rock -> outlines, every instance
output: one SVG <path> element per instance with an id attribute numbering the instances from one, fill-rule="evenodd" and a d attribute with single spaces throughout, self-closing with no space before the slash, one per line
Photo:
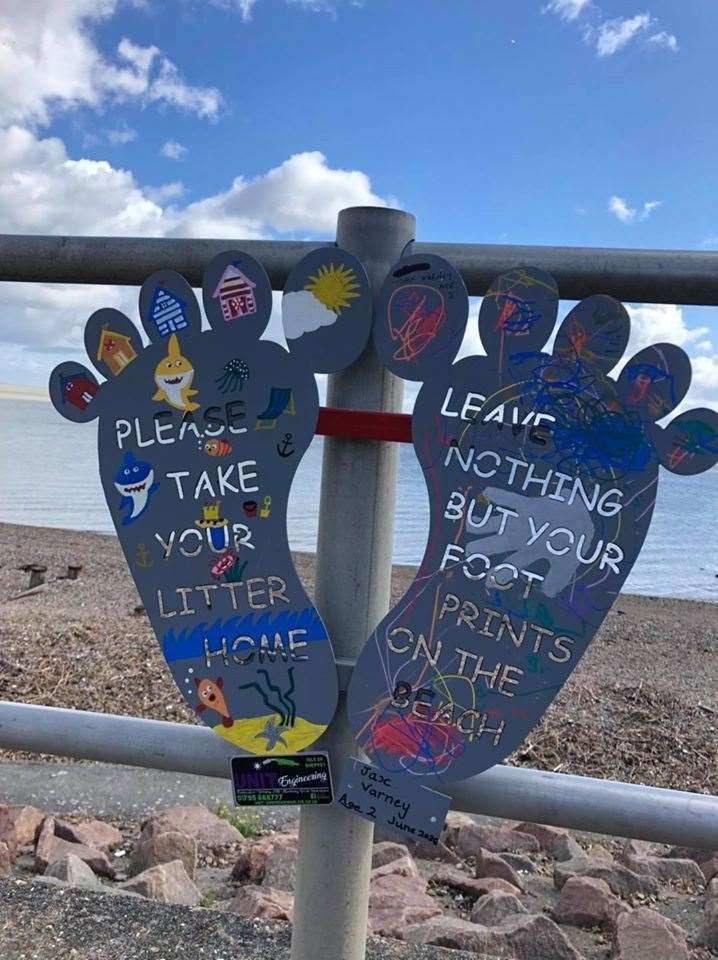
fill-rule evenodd
<path id="1" fill-rule="evenodd" d="M 394 861 L 402 859 L 411 856 L 406 845 L 390 841 L 382 841 L 373 845 L 372 854 L 372 870 L 381 867 Z"/>
<path id="2" fill-rule="evenodd" d="M 295 832 L 283 834 L 271 834 L 250 842 L 246 842 L 239 851 L 231 875 L 233 880 L 241 882 L 247 882 L 255 884 L 261 883 L 264 878 L 267 860 L 270 852 L 275 846 L 287 846 L 296 851 L 298 844 L 298 836 Z"/>
<path id="3" fill-rule="evenodd" d="M 441 907 L 437 901 L 426 892 L 426 882 L 418 878 L 393 875 L 377 878 L 371 882 L 369 896 L 369 917 L 373 930 L 376 935 L 401 939 L 406 926 L 419 923 L 441 913 Z"/>
<path id="4" fill-rule="evenodd" d="M 450 810 L 447 815 L 440 839 L 449 847 L 453 849 L 456 845 L 459 833 L 461 828 L 466 825 L 472 825 L 475 821 L 470 815 L 460 812 Z"/>
<path id="5" fill-rule="evenodd" d="M 119 886 L 120 890 L 139 894 L 144 897 L 166 903 L 178 904 L 188 906 L 196 906 L 201 898 L 200 892 L 186 872 L 183 864 L 179 859 L 168 863 L 157 865 L 146 870 Z"/>
<path id="6" fill-rule="evenodd" d="M 585 858 L 586 856 L 585 851 L 571 835 L 564 834 L 557 837 L 554 842 L 551 849 L 551 854 L 557 861 L 562 862 L 569 860 Z"/>
<path id="7" fill-rule="evenodd" d="M 527 822 L 523 822 L 516 825 L 513 829 L 519 833 L 526 834 L 533 836 L 537 841 L 541 850 L 548 853 L 552 853 L 554 843 L 558 838 L 570 836 L 565 831 L 555 827 Z"/>
<path id="8" fill-rule="evenodd" d="M 16 856 L 18 843 L 17 836 L 11 813 L 10 807 L 4 804 L 0 804 L 0 842 L 4 843 L 10 856 L 14 862 Z"/>
<path id="9" fill-rule="evenodd" d="M 231 844 L 242 841 L 242 834 L 233 826 L 213 813 L 202 804 L 190 804 L 174 806 L 150 817 L 142 826 L 141 840 L 145 840 L 164 832 L 179 832 L 191 837 L 195 840 L 200 848 L 209 848 Z"/>
<path id="10" fill-rule="evenodd" d="M 298 842 L 294 837 L 283 843 L 276 843 L 269 849 L 265 864 L 263 879 L 263 884 L 268 887 L 285 892 L 293 892 L 295 887 Z"/>
<path id="11" fill-rule="evenodd" d="M 660 881 L 680 880 L 690 883 L 704 885 L 705 879 L 700 867 L 691 859 L 685 859 L 654 857 L 647 856 L 641 857 L 630 855 L 625 855 L 625 864 L 629 869 L 638 874 L 650 876 Z"/>
<path id="12" fill-rule="evenodd" d="M 631 839 L 627 839 L 623 845 L 620 857 L 621 861 L 625 863 L 625 858 L 632 856 L 644 857 L 651 855 L 651 844 L 646 841 Z"/>
<path id="13" fill-rule="evenodd" d="M 247 885 L 240 888 L 228 907 L 229 911 L 244 917 L 282 920 L 291 922 L 293 918 L 293 896 L 288 892 L 262 886 Z"/>
<path id="14" fill-rule="evenodd" d="M 537 866 L 528 858 L 519 854 L 505 853 L 502 855 L 502 859 L 511 866 L 514 870 L 531 874 L 537 872 Z"/>
<path id="15" fill-rule="evenodd" d="M 4 841 L 0 841 L 0 877 L 6 877 L 11 875 L 14 861 L 8 846 Z"/>
<path id="16" fill-rule="evenodd" d="M 88 864 L 95 873 L 112 879 L 115 875 L 114 867 L 103 852 L 78 843 L 74 843 L 55 836 L 54 830 L 55 823 L 53 818 L 47 817 L 43 822 L 35 849 L 35 866 L 39 871 L 44 873 L 49 865 L 67 854 L 73 854 Z"/>
<path id="17" fill-rule="evenodd" d="M 615 895 L 625 897 L 638 893 L 656 895 L 659 890 L 659 884 L 655 879 L 649 876 L 635 873 L 623 865 L 613 862 L 585 857 L 557 863 L 554 868 L 554 884 L 557 889 L 561 890 L 567 880 L 573 876 L 593 877 L 604 880 Z"/>
<path id="18" fill-rule="evenodd" d="M 449 916 L 440 916 L 410 927 L 404 931 L 403 939 L 413 943 L 435 945 L 474 951 L 480 954 L 519 960 L 580 960 L 580 956 L 557 925 L 546 916 L 535 914 L 520 914 L 507 917 L 500 925 L 490 928 Z"/>
<path id="19" fill-rule="evenodd" d="M 589 845 L 587 856 L 596 859 L 606 860 L 612 862 L 614 858 L 609 850 L 599 843 Z"/>
<path id="20" fill-rule="evenodd" d="M 521 881 L 517 873 L 511 865 L 498 855 L 482 849 L 477 859 L 476 873 L 477 877 L 493 877 L 502 879 L 511 884 L 519 889 L 523 889 Z"/>
<path id="21" fill-rule="evenodd" d="M 514 896 L 505 892 L 495 891 L 484 894 L 478 899 L 473 907 L 470 918 L 471 922 L 491 926 L 501 923 L 507 917 L 515 914 L 528 912 L 522 903 Z"/>
<path id="22" fill-rule="evenodd" d="M 34 806 L 28 805 L 11 807 L 11 817 L 15 830 L 17 842 L 19 846 L 23 846 L 35 843 L 37 839 L 44 818 L 44 814 Z"/>
<path id="23" fill-rule="evenodd" d="M 193 838 L 181 833 L 168 831 L 138 842 L 132 853 L 129 868 L 130 875 L 136 875 L 149 868 L 176 860 L 181 861 L 189 877 L 194 878 L 197 861 L 197 843 Z"/>
<path id="24" fill-rule="evenodd" d="M 700 864 L 700 869 L 704 877 L 706 883 L 708 883 L 718 875 L 718 856 L 710 860 L 707 860 Z"/>
<path id="25" fill-rule="evenodd" d="M 612 892 L 605 881 L 597 878 L 572 876 L 568 879 L 562 888 L 559 899 L 553 910 L 553 918 L 560 924 L 568 924 L 580 927 L 605 927 L 612 928 L 618 914 L 627 909 Z"/>
<path id="26" fill-rule="evenodd" d="M 451 866 L 444 866 L 429 877 L 432 883 L 450 888 L 469 896 L 477 898 L 489 892 L 499 891 L 514 895 L 519 895 L 520 891 L 518 887 L 502 879 L 490 877 L 480 879 L 469 875 Z"/>
<path id="27" fill-rule="evenodd" d="M 717 887 L 715 897 L 707 898 L 703 920 L 697 931 L 695 939 L 696 944 L 700 946 L 705 946 L 713 951 L 718 952 L 718 889 Z"/>
<path id="28" fill-rule="evenodd" d="M 691 859 L 700 865 L 705 862 L 718 857 L 718 851 L 713 851 L 706 849 L 701 849 L 675 846 L 670 848 L 666 855 L 668 858 Z"/>
<path id="29" fill-rule="evenodd" d="M 528 852 L 538 852 L 540 848 L 536 837 L 503 827 L 495 827 L 482 824 L 471 823 L 462 825 L 459 831 L 455 849 L 456 854 L 462 858 L 478 856 L 482 849 L 494 853 L 509 852 L 513 853 Z"/>
<path id="30" fill-rule="evenodd" d="M 113 826 L 98 820 L 87 821 L 74 825 L 58 819 L 55 822 L 55 835 L 63 839 L 107 852 L 110 847 L 120 844 L 123 839 L 121 832 Z"/>
<path id="31" fill-rule="evenodd" d="M 56 879 L 70 886 L 93 890 L 102 890 L 103 886 L 97 878 L 90 867 L 84 861 L 74 854 L 69 853 L 49 865 L 45 872 L 44 876 Z"/>
<path id="32" fill-rule="evenodd" d="M 616 923 L 616 930 L 614 946 L 614 957 L 618 960 L 688 960 L 689 954 L 685 938 L 681 928 L 650 908 L 641 907 L 618 915 Z"/>
<path id="33" fill-rule="evenodd" d="M 371 879 L 373 880 L 381 877 L 395 875 L 409 877 L 419 877 L 419 872 L 415 862 L 410 855 L 401 859 L 390 862 L 371 871 Z"/>

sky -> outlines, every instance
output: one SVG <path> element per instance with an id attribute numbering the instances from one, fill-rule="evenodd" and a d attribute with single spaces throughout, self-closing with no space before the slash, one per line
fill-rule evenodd
<path id="1" fill-rule="evenodd" d="M 601 0 L 197 0 L 4 0 L 0 6 L 0 233 L 241 238 L 332 238 L 338 209 L 366 204 L 399 206 L 417 215 L 417 240 L 718 250 L 718 140 L 713 67 L 718 30 L 718 7 L 703 0 Z M 116 306 L 137 318 L 135 288 L 0 283 L 0 383 L 41 386 L 60 359 L 81 359 L 83 322 L 99 306 Z M 633 350 L 666 339 L 682 346 L 692 358 L 694 377 L 688 401 L 718 409 L 718 308 L 630 304 Z M 475 323 L 467 335 L 463 352 L 477 349 Z"/>

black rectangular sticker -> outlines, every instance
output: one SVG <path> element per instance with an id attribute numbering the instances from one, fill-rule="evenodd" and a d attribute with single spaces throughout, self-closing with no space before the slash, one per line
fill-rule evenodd
<path id="1" fill-rule="evenodd" d="M 233 757 L 231 763 L 232 781 L 235 803 L 240 806 L 331 804 L 333 799 L 331 777 L 328 755 L 324 753 L 305 753 L 273 757 L 267 756 L 253 756 Z"/>

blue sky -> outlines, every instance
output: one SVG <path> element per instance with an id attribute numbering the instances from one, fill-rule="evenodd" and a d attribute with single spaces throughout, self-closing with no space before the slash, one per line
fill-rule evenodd
<path id="1" fill-rule="evenodd" d="M 420 240 L 718 249 L 718 211 L 715 154 L 718 145 L 713 68 L 718 10 L 704 0 L 630 2 L 441 0 L 366 0 L 362 3 L 247 0 L 122 2 L 118 0 L 6 0 L 0 13 L 0 223 L 2 232 L 228 236 L 330 236 L 337 209 L 352 203 L 397 203 L 416 214 Z M 118 305 L 133 313 L 134 290 L 40 287 L 0 284 L 0 381 L 40 385 L 57 358 L 79 355 L 83 318 L 100 305 Z M 634 347 L 660 338 L 678 341 L 695 359 L 694 401 L 718 406 L 718 309 L 665 306 L 634 309 Z"/>

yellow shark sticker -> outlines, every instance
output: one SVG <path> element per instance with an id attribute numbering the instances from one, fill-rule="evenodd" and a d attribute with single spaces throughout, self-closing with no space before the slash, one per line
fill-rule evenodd
<path id="1" fill-rule="evenodd" d="M 199 404 L 190 400 L 191 396 L 196 395 L 198 391 L 190 388 L 195 374 L 190 361 L 180 353 L 179 343 L 176 334 L 171 334 L 168 343 L 168 355 L 158 363 L 155 370 L 154 379 L 158 389 L 151 399 L 155 401 L 164 401 L 176 408 L 183 411 L 193 411 L 199 408 Z"/>

